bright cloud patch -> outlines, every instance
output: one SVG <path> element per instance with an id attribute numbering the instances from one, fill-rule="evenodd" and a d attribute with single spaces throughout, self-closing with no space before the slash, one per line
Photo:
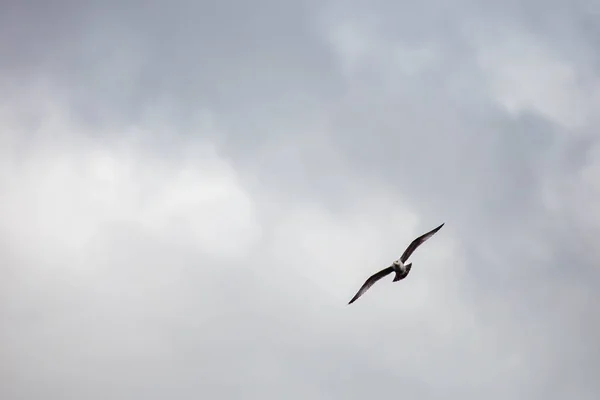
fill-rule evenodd
<path id="1" fill-rule="evenodd" d="M 244 254 L 260 235 L 260 227 L 255 217 L 252 200 L 241 186 L 234 170 L 218 156 L 209 143 L 191 146 L 182 142 L 181 147 L 188 147 L 181 159 L 162 160 L 158 151 L 143 145 L 143 138 L 157 133 L 136 128 L 134 136 L 128 131 L 123 132 L 121 139 L 109 139 L 108 143 L 80 137 L 83 129 L 63 114 L 49 114 L 56 136 L 46 132 L 44 125 L 38 130 L 42 140 L 29 141 L 24 130 L 12 124 L 12 139 L 5 138 L 0 178 L 3 206 L 1 210 L 2 228 L 13 244 L 32 243 L 50 252 L 60 251 L 73 252 L 81 251 L 106 228 L 115 223 L 131 223 L 165 240 L 192 246 L 210 255 L 227 257 Z M 142 138 L 142 143 L 132 137 Z"/>

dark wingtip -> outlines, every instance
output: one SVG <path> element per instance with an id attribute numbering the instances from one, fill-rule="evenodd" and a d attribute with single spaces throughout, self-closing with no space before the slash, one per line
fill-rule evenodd
<path id="1" fill-rule="evenodd" d="M 356 301 L 360 296 L 356 296 L 356 294 L 349 302 L 347 305 L 349 305 Z"/>

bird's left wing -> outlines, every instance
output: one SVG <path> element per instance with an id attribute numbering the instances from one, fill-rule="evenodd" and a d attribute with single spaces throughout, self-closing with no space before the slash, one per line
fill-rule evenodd
<path id="1" fill-rule="evenodd" d="M 352 303 L 356 300 L 365 292 L 376 282 L 389 274 L 393 271 L 393 267 L 390 266 L 380 271 L 369 277 L 363 285 L 351 300 L 348 304 Z"/>

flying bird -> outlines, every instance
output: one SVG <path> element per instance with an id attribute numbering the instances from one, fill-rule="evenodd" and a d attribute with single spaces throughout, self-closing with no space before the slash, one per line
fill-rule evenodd
<path id="1" fill-rule="evenodd" d="M 420 236 L 411 242 L 400 258 L 396 260 L 388 267 L 380 271 L 369 277 L 353 298 L 352 298 L 348 304 L 352 304 L 356 300 L 370 288 L 374 283 L 393 272 L 396 274 L 392 282 L 396 282 L 405 278 L 411 270 L 412 263 L 405 264 L 407 260 L 410 256 L 417 248 L 438 231 L 440 230 L 445 223 L 442 224 L 430 231 Z"/>

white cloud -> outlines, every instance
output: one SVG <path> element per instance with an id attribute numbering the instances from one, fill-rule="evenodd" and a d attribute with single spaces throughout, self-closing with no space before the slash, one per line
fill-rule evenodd
<path id="1" fill-rule="evenodd" d="M 119 132 L 111 132 L 113 139 L 101 139 L 103 132 L 94 132 L 69 117 L 68 109 L 57 107 L 56 103 L 48 110 L 41 110 L 42 123 L 35 137 L 31 137 L 28 130 L 13 121 L 2 120 L 2 125 L 12 133 L 4 134 L 4 141 L 0 190 L 3 194 L 2 218 L 4 234 L 15 244 L 37 244 L 52 252 L 62 248 L 66 252 L 81 251 L 111 223 L 125 222 L 135 224 L 164 240 L 185 243 L 207 253 L 222 257 L 241 256 L 261 237 L 261 227 L 256 217 L 252 197 L 244 190 L 233 168 L 218 156 L 211 144 L 172 137 L 173 141 L 183 140 L 178 146 L 184 150 L 177 153 L 181 158 L 163 159 L 159 149 L 148 149 L 143 140 L 162 134 L 149 128 L 124 129 Z M 9 114 L 11 109 L 5 104 L 3 115 Z"/>

